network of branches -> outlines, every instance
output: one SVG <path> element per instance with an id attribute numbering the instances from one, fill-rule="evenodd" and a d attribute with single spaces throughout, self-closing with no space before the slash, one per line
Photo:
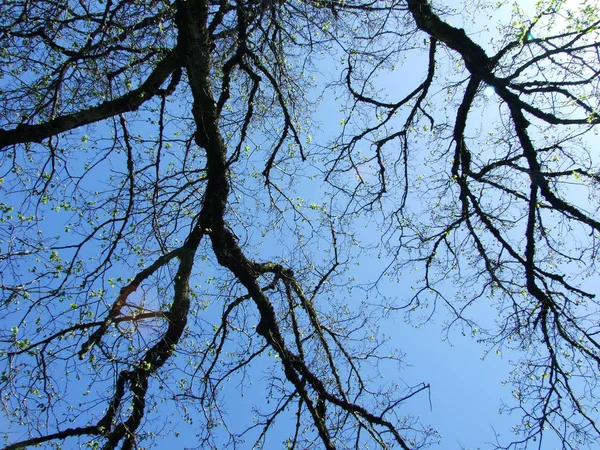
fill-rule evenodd
<path id="1" fill-rule="evenodd" d="M 185 421 L 193 426 L 196 448 L 422 448 L 439 442 L 434 424 L 422 424 L 410 409 L 419 401 L 427 402 L 428 383 L 406 384 L 400 376 L 403 363 L 400 343 L 386 340 L 379 327 L 382 318 L 398 314 L 411 324 L 441 314 L 448 321 L 444 332 L 469 331 L 489 348 L 506 348 L 518 356 L 510 375 L 513 397 L 503 406 L 517 420 L 512 441 L 496 441 L 497 448 L 543 448 L 548 438 L 568 449 L 592 448 L 599 439 L 600 306 L 594 289 L 600 246 L 598 199 L 600 172 L 593 142 L 600 122 L 600 10 L 598 4 L 542 0 L 525 12 L 519 5 L 472 3 L 459 10 L 426 0 L 4 0 L 0 5 L 0 357 L 4 449 L 61 448 L 141 449 L 159 445 Z M 251 408 L 240 423 L 231 412 L 234 401 Z M 385 285 L 414 287 L 391 296 Z"/>

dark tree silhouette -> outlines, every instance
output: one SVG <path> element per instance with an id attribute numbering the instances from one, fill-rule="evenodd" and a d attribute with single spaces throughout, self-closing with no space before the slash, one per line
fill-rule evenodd
<path id="1" fill-rule="evenodd" d="M 511 375 L 518 404 L 505 407 L 523 415 L 511 448 L 544 447 L 544 435 L 556 434 L 565 449 L 595 444 L 598 438 L 598 399 L 595 394 L 600 362 L 598 307 L 594 282 L 585 281 L 597 277 L 599 227 L 597 189 L 600 178 L 593 150 L 599 116 L 598 4 L 571 10 L 554 2 L 540 4 L 531 21 L 516 7 L 500 38 L 485 50 L 461 29 L 450 25 L 427 2 L 409 0 L 405 3 L 419 33 L 411 38 L 429 45 L 429 61 L 421 84 L 398 102 L 364 94 L 373 86 L 372 71 L 364 69 L 354 77 L 362 60 L 349 56 L 344 82 L 354 98 L 353 110 L 364 112 L 365 106 L 380 118 L 377 124 L 342 138 L 338 144 L 345 154 L 335 162 L 345 162 L 368 139 L 378 168 L 378 182 L 368 190 L 366 199 L 349 202 L 359 207 L 372 206 L 393 189 L 400 194 L 382 210 L 394 212 L 383 219 L 383 241 L 394 257 L 388 271 L 396 273 L 420 260 L 425 266 L 425 275 L 418 293 L 403 306 L 410 314 L 424 301 L 441 301 L 449 307 L 455 323 L 479 334 L 479 318 L 468 315 L 470 306 L 492 300 L 499 317 L 481 338 L 497 348 L 508 347 L 524 353 Z M 447 53 L 440 55 L 440 47 L 450 50 L 458 68 L 445 84 L 447 100 L 439 99 L 439 87 L 433 88 Z M 407 200 L 412 192 L 424 199 L 430 214 L 426 217 Z M 448 279 L 453 277 L 461 289 L 454 299 L 444 294 Z M 428 156 L 417 156 L 425 136 L 413 130 L 428 130 Z M 395 115 L 400 108 L 408 108 L 405 123 L 398 125 Z M 369 65 L 374 66 L 387 62 L 389 51 Z M 422 183 L 410 175 L 419 170 L 426 181 Z M 433 168 L 424 169 L 410 163 L 415 160 Z M 435 110 L 445 102 L 444 115 Z"/>
<path id="2" fill-rule="evenodd" d="M 463 11 L 466 30 L 453 25 L 450 13 L 424 0 L 292 2 L 218 0 L 65 2 L 8 0 L 0 6 L 0 85 L 1 225 L 2 403 L 10 426 L 4 450 L 32 447 L 146 448 L 171 431 L 179 419 L 195 424 L 199 448 L 272 447 L 285 426 L 285 448 L 421 448 L 438 441 L 435 431 L 411 416 L 411 403 L 430 386 L 380 382 L 379 375 L 393 373 L 403 361 L 377 329 L 381 318 L 397 309 L 418 322 L 439 304 L 450 316 L 448 328 L 466 329 L 494 348 L 509 347 L 521 356 L 511 374 L 516 402 L 505 405 L 521 417 L 514 442 L 497 442 L 499 448 L 542 448 L 546 434 L 556 435 L 564 448 L 584 448 L 598 440 L 596 387 L 600 355 L 598 303 L 593 288 L 600 237 L 597 194 L 598 170 L 592 142 L 599 122 L 600 16 L 597 4 L 573 8 L 554 1 L 539 3 L 532 19 L 516 7 L 492 43 Z M 344 100 L 343 121 L 332 142 L 313 142 L 310 132 L 311 115 L 317 107 L 315 77 Z M 254 420 L 241 424 L 228 416 L 228 397 L 258 390 L 267 400 L 254 404 Z M 384 279 L 403 283 L 407 269 L 425 269 L 412 298 L 386 298 L 379 288 Z M 356 261 L 367 265 L 374 254 L 385 261 L 380 278 L 355 281 Z M 493 305 L 496 321 L 471 312 L 473 305 Z M 369 242 L 356 229 L 367 220 L 378 236 Z M 503 8 L 477 4 L 476 21 Z M 309 204 L 303 197 L 309 188 L 320 197 Z M 392 93 L 381 76 L 400 85 Z"/>

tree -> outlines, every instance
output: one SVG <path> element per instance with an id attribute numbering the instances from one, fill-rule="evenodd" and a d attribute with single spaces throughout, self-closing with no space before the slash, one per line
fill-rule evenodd
<path id="1" fill-rule="evenodd" d="M 435 431 L 410 417 L 408 400 L 429 389 L 428 385 L 383 384 L 376 377 L 402 362 L 376 328 L 381 316 L 399 310 L 415 321 L 426 305 L 445 304 L 453 328 L 467 329 L 496 348 L 509 347 L 523 355 L 512 373 L 517 412 L 522 416 L 515 441 L 497 445 L 513 448 L 541 447 L 547 434 L 555 434 L 565 448 L 582 448 L 598 439 L 596 387 L 600 357 L 597 299 L 585 277 L 595 277 L 600 227 L 596 194 L 599 178 L 592 140 L 599 127 L 599 13 L 595 3 L 575 8 L 557 1 L 539 2 L 531 17 L 516 6 L 492 43 L 450 23 L 450 12 L 422 0 L 379 2 L 290 2 L 225 0 L 65 2 L 8 0 L 2 6 L 0 147 L 2 151 L 1 285 L 3 293 L 2 408 L 19 433 L 7 436 L 6 450 L 38 445 L 128 449 L 148 447 L 167 425 L 160 418 L 161 409 L 196 423 L 200 448 L 267 446 L 277 423 L 287 423 L 286 448 L 420 448 L 438 440 Z M 330 142 L 314 142 L 310 125 L 316 85 L 324 80 L 345 100 L 340 133 Z M 254 383 L 265 389 L 268 401 L 256 405 L 255 421 L 239 427 L 228 419 L 224 400 L 232 390 L 247 392 Z M 412 53 L 423 66 L 418 83 L 403 82 L 397 91 L 382 91 L 381 77 L 404 78 L 395 69 Z M 407 268 L 425 269 L 412 298 L 386 298 L 381 284 L 405 280 Z M 375 255 L 385 260 L 379 278 L 355 280 L 357 260 L 367 265 Z M 330 79 L 316 68 L 323 53 L 343 60 Z M 472 305 L 494 303 L 497 320 L 469 314 Z M 502 5 L 480 5 L 476 19 L 500 13 Z M 357 230 L 367 222 L 379 233 L 374 241 Z M 319 198 L 305 203 L 306 191 Z M 452 280 L 458 294 L 447 295 Z"/>

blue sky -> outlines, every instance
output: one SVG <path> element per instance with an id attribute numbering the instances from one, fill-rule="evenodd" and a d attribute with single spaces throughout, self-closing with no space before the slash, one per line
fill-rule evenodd
<path id="1" fill-rule="evenodd" d="M 451 317 L 441 301 L 421 307 L 408 318 L 403 310 L 376 309 L 374 326 L 387 340 L 383 350 L 392 352 L 396 349 L 405 354 L 401 367 L 386 364 L 380 374 L 372 371 L 374 385 L 395 382 L 409 386 L 427 384 L 431 387 L 405 403 L 401 412 L 417 416 L 440 433 L 443 449 L 487 449 L 497 437 L 499 443 L 506 443 L 515 438 L 510 428 L 520 417 L 498 413 L 503 401 L 510 405 L 515 401 L 511 385 L 505 383 L 514 365 L 523 355 L 479 341 L 485 334 L 485 328 L 494 326 L 498 313 L 492 299 L 470 308 L 469 314 L 479 322 L 477 327 L 459 323 L 447 328 Z M 236 223 L 234 213 L 230 216 L 233 229 L 242 242 L 247 243 L 248 256 L 259 260 L 271 257 L 285 263 L 312 258 L 317 266 L 331 256 L 330 239 L 326 229 L 316 232 L 300 216 L 289 211 L 278 216 L 262 197 L 260 206 L 252 194 L 261 181 L 253 181 L 264 165 L 259 146 L 269 139 L 258 131 L 248 138 L 250 157 L 237 167 L 235 214 L 245 216 L 245 222 Z M 378 242 L 382 218 L 356 218 L 348 231 L 356 234 L 357 245 L 344 250 L 344 257 L 351 261 L 348 270 L 336 280 L 340 285 L 338 297 L 350 310 L 364 308 L 365 303 L 378 303 L 383 297 L 392 307 L 402 304 L 413 295 L 423 271 L 410 270 L 384 277 L 378 286 L 379 292 L 366 292 L 360 288 L 345 289 L 344 280 L 351 279 L 358 285 L 371 283 L 380 276 L 390 262 L 389 257 L 369 248 Z M 238 432 L 256 423 L 257 414 L 252 408 L 259 405 L 266 410 L 275 406 L 266 402 L 272 379 L 282 375 L 274 354 L 264 353 L 252 363 L 247 376 L 234 375 L 223 385 L 222 400 L 232 428 Z M 158 440 L 158 448 L 196 447 L 194 425 L 187 425 L 177 416 L 184 411 L 167 404 L 184 392 L 176 383 L 188 383 L 197 368 L 183 355 L 174 360 L 181 368 L 168 367 L 165 383 L 158 381 L 154 391 L 165 403 L 159 405 L 146 431 L 164 426 L 169 434 L 165 441 Z M 327 78 L 344 66 L 337 54 L 332 62 L 326 55 L 319 63 L 315 90 L 308 93 L 311 99 L 321 98 L 304 136 L 309 150 L 318 152 L 316 145 L 327 146 L 336 138 L 347 115 L 340 90 L 325 89 Z M 222 305 L 218 299 L 228 288 L 219 284 L 224 278 L 223 271 L 217 268 L 208 248 L 202 248 L 194 280 L 206 306 L 189 322 L 199 336 L 186 342 L 190 355 L 203 336 L 210 337 L 210 331 L 219 326 Z M 321 218 L 320 207 L 330 208 L 331 189 L 319 179 L 319 160 L 301 169 L 308 178 L 295 178 L 289 187 L 289 197 L 306 216 L 316 221 Z M 455 26 L 461 26 L 486 48 L 491 48 L 496 23 L 508 21 L 514 4 L 505 3 L 500 10 L 493 7 L 462 20 L 464 10 L 472 12 L 471 5 L 449 4 L 459 10 L 450 20 Z M 415 54 L 415 60 L 409 59 L 395 71 L 382 75 L 378 86 L 392 98 L 400 98 L 423 80 L 422 54 Z M 79 220 L 74 212 L 63 210 L 52 215 L 51 203 L 41 209 L 47 215 L 45 236 L 58 235 L 63 244 L 73 238 L 65 230 Z M 91 397 L 84 395 L 89 386 L 86 377 L 94 377 L 94 366 L 85 368 L 83 380 L 64 389 L 65 398 L 74 406 L 84 397 L 93 403 L 93 395 L 112 385 L 111 377 L 91 387 Z M 481 92 L 476 116 L 482 122 L 469 124 L 471 133 L 486 129 L 502 112 L 490 91 Z M 412 175 L 423 177 L 422 187 L 436 174 L 436 169 L 425 165 L 432 152 L 431 141 L 424 136 L 414 145 L 423 151 L 412 155 Z M 169 285 L 158 283 L 154 286 L 142 286 L 130 300 L 154 309 L 171 293 Z M 110 171 L 123 171 L 124 153 L 114 153 L 97 167 L 97 187 L 111 186 L 111 181 L 102 176 Z M 75 132 L 70 138 L 80 150 L 91 149 L 77 164 L 76 171 L 82 171 L 84 160 L 96 161 L 93 133 Z M 293 411 L 277 420 L 275 433 L 269 437 L 265 448 L 281 448 L 294 419 Z M 123 275 L 122 267 L 115 267 L 99 282 L 107 288 L 106 304 L 116 295 L 121 284 L 110 282 Z M 66 302 L 48 310 L 64 318 L 79 315 L 79 304 Z M 421 187 L 415 187 L 408 209 L 414 214 L 425 214 L 428 205 L 418 197 Z M 449 54 L 440 61 L 440 71 L 448 70 L 448 79 L 461 80 L 465 73 L 453 70 L 453 57 Z M 256 312 L 250 304 L 239 317 L 240 329 L 258 321 Z M 136 133 L 150 135 L 156 130 L 143 122 L 147 113 L 131 124 Z M 325 294 L 317 299 L 326 314 L 340 305 Z M 439 84 L 439 107 L 436 111 L 440 118 L 455 106 L 444 106 L 445 93 Z M 360 175 L 367 182 L 376 181 L 374 164 L 369 164 Z M 135 329 L 137 345 L 141 345 L 155 330 Z M 455 286 L 449 281 L 440 284 L 447 298 L 458 296 Z M 9 330 L 22 311 L 3 319 L 2 330 Z M 224 353 L 244 352 L 244 347 L 229 342 Z M 305 249 L 296 242 L 298 230 L 305 232 Z M 106 403 L 102 402 L 91 407 L 97 415 L 101 415 Z M 202 423 L 194 409 L 189 409 L 190 418 L 197 424 Z M 91 247 L 85 257 L 94 258 L 101 248 Z M 113 132 L 108 123 L 92 132 Z M 101 302 L 92 305 L 101 316 L 105 305 Z M 542 449 L 551 449 L 558 444 L 546 440 Z M 186 125 L 166 125 L 169 133 Z M 20 433 L 25 430 L 17 426 L 9 433 Z M 532 10 L 529 3 L 519 2 L 519 6 Z M 171 161 L 176 162 L 177 152 L 173 149 Z M 261 345 L 254 335 L 253 348 Z M 262 237 L 261 230 L 268 230 L 270 234 Z M 247 441 L 258 434 L 250 432 Z M 388 206 L 398 199 L 392 197 Z M 31 268 L 25 263 L 22 270 Z M 243 338 L 244 331 L 236 330 Z"/>

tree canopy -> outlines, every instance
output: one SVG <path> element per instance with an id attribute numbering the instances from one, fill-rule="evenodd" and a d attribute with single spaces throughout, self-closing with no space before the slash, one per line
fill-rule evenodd
<path id="1" fill-rule="evenodd" d="M 476 2 L 463 6 L 416 0 L 37 0 L 4 0 L 0 6 L 0 179 L 1 395 L 5 450 L 39 446 L 46 448 L 142 449 L 157 445 L 181 420 L 194 425 L 197 448 L 421 448 L 438 443 L 436 424 L 423 424 L 410 410 L 415 401 L 427 402 L 427 382 L 413 385 L 388 375 L 402 372 L 402 343 L 388 340 L 378 325 L 395 315 L 411 326 L 441 315 L 446 321 L 445 331 L 475 335 L 488 349 L 509 349 L 516 356 L 510 378 L 513 396 L 503 407 L 516 419 L 514 440 L 496 442 L 497 448 L 544 448 L 544 442 L 559 442 L 563 449 L 593 448 L 599 438 L 600 313 L 597 292 L 600 234 L 597 141 L 600 119 L 600 12 L 598 3 L 540 0 L 534 5 Z M 253 420 L 241 424 L 230 415 L 235 394 L 255 397 Z"/>

